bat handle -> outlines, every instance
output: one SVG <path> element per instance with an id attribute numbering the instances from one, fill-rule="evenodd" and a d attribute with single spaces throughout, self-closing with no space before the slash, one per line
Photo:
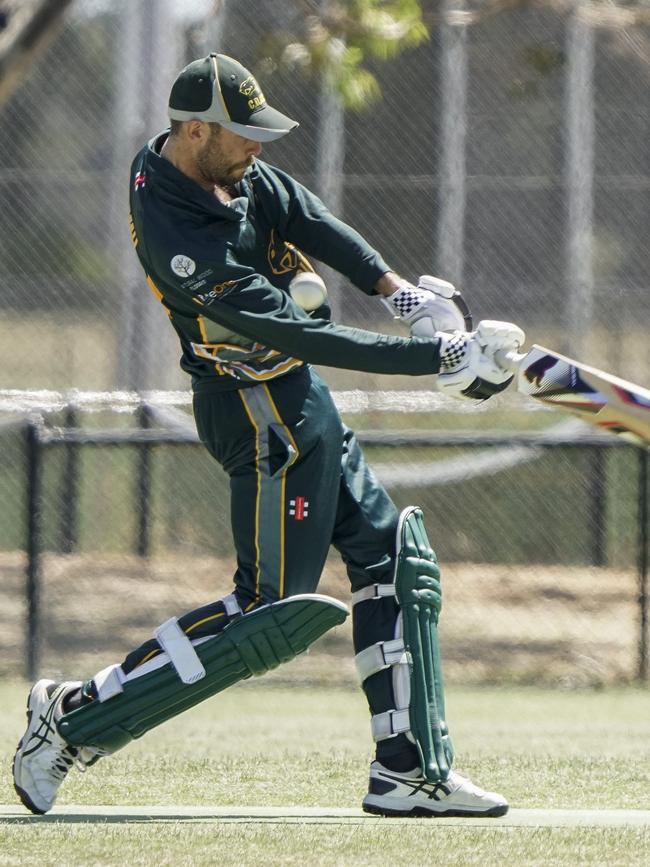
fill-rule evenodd
<path id="1" fill-rule="evenodd" d="M 497 350 L 494 357 L 498 365 L 504 369 L 516 373 L 519 369 L 521 361 L 525 358 L 525 354 L 518 353 L 515 351 L 511 351 Z"/>

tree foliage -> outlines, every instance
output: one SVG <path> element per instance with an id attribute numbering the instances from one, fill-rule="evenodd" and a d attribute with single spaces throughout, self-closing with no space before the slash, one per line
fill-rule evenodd
<path id="1" fill-rule="evenodd" d="M 470 24 L 478 22 L 502 12 L 530 8 L 544 8 L 567 14 L 576 12 L 597 26 L 608 27 L 623 27 L 650 23 L 650 0 L 460 0 L 446 4 L 442 1 L 429 3 L 424 0 L 423 7 L 427 10 L 423 17 L 427 25 L 440 22 L 448 12 L 443 9 L 445 5 L 453 9 L 455 14 L 464 18 L 465 23 Z"/>
<path id="2" fill-rule="evenodd" d="M 372 61 L 389 59 L 426 41 L 431 31 L 446 21 L 461 26 L 472 26 L 502 13 L 528 9 L 551 9 L 561 14 L 578 14 L 597 27 L 620 29 L 650 23 L 650 0 L 291 0 L 291 23 L 266 34 L 260 47 L 262 55 L 279 65 L 303 71 L 329 80 L 338 91 L 345 106 L 350 109 L 361 109 L 380 96 L 379 84 L 371 69 Z"/>
<path id="3" fill-rule="evenodd" d="M 283 65 L 301 68 L 307 72 L 324 77 L 334 85 L 348 108 L 357 109 L 366 105 L 380 94 L 378 82 L 367 64 L 368 59 L 386 60 L 420 44 L 428 38 L 428 30 L 423 21 L 421 3 L 417 0 L 331 0 L 321 4 L 313 0 L 293 0 L 296 8 L 295 29 L 269 33 L 263 42 L 264 52 Z"/>

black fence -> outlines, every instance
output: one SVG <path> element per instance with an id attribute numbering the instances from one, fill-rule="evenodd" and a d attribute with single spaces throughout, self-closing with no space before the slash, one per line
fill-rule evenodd
<path id="1" fill-rule="evenodd" d="M 96 449 L 135 448 L 136 454 L 131 483 L 132 507 L 135 517 L 132 553 L 147 559 L 151 550 L 151 496 L 153 451 L 162 446 L 192 446 L 203 449 L 197 437 L 190 429 L 153 427 L 157 422 L 155 410 L 143 406 L 139 411 L 138 428 L 90 430 L 79 427 L 75 408 L 67 408 L 64 417 L 67 427 L 49 427 L 40 416 L 25 421 L 24 428 L 26 485 L 25 592 L 27 602 L 25 632 L 25 672 L 31 680 L 39 670 L 41 638 L 41 605 L 42 561 L 45 551 L 43 524 L 43 473 L 46 453 L 54 449 L 64 450 L 60 480 L 59 553 L 73 553 L 78 543 L 80 463 L 81 449 L 89 447 Z M 364 445 L 399 450 L 403 454 L 416 448 L 430 447 L 446 449 L 452 447 L 474 448 L 521 447 L 548 450 L 580 450 L 588 455 L 587 498 L 590 510 L 590 566 L 605 566 L 607 529 L 605 455 L 613 450 L 625 450 L 636 466 L 635 504 L 631 504 L 630 513 L 636 515 L 636 528 L 632 534 L 638 586 L 635 677 L 642 683 L 648 680 L 648 606 L 649 512 L 648 473 L 649 452 L 611 436 L 592 433 L 570 434 L 484 431 L 480 433 L 407 431 L 403 432 L 370 431 L 358 434 Z"/>

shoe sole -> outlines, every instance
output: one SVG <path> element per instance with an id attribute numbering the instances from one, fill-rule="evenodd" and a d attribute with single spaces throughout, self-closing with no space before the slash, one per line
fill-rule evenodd
<path id="1" fill-rule="evenodd" d="M 457 808 L 435 811 L 422 806 L 414 806 L 409 809 L 394 808 L 368 803 L 364 801 L 361 806 L 364 812 L 375 815 L 389 817 L 436 818 L 458 817 L 475 818 L 494 818 L 506 815 L 510 806 L 506 804 L 497 805 L 484 811 L 475 811 Z"/>
<path id="2" fill-rule="evenodd" d="M 28 734 L 31 722 L 30 711 L 30 704 L 36 683 L 29 692 L 27 700 L 27 713 L 28 723 L 27 728 L 20 740 L 13 759 L 12 770 L 14 788 L 20 800 L 25 807 L 33 813 L 39 815 L 44 815 L 47 811 L 36 806 L 26 791 L 19 786 L 17 782 L 17 766 L 21 758 L 20 754 L 22 749 L 24 740 Z"/>

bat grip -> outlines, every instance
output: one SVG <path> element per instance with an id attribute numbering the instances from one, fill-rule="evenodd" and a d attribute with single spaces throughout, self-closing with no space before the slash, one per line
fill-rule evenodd
<path id="1" fill-rule="evenodd" d="M 504 369 L 516 373 L 519 369 L 520 364 L 525 355 L 514 351 L 497 350 L 495 353 L 494 358 L 497 364 Z"/>

